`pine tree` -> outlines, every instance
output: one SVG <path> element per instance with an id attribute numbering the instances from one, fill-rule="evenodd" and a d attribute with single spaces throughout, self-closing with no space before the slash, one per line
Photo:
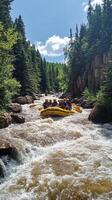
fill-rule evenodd
<path id="1" fill-rule="evenodd" d="M 91 2 L 91 0 L 89 0 L 88 5 L 88 13 L 87 17 L 89 26 L 90 26 L 92 22 L 92 18 L 93 8 Z"/>
<path id="2" fill-rule="evenodd" d="M 112 45 L 109 52 L 109 54 L 110 54 L 108 62 L 108 69 L 106 78 L 104 82 L 103 88 L 103 92 L 105 96 L 105 101 L 107 101 L 107 98 L 110 102 L 112 107 Z"/>
<path id="3" fill-rule="evenodd" d="M 46 92 L 47 88 L 47 83 L 46 70 L 46 62 L 45 57 L 43 61 L 41 58 L 41 64 L 40 71 L 41 83 L 40 81 L 41 88 L 41 90 L 44 94 Z"/>
<path id="4" fill-rule="evenodd" d="M 14 26 L 16 31 L 25 39 L 26 39 L 25 34 L 25 26 L 21 16 L 20 14 L 19 17 L 15 19 L 15 21 Z"/>
<path id="5" fill-rule="evenodd" d="M 112 37 L 112 1 L 110 0 L 103 0 L 103 12 L 102 27 L 102 32 L 103 30 L 102 37 L 102 46 L 104 50 L 104 52 L 107 52 L 110 46 L 110 41 Z"/>
<path id="6" fill-rule="evenodd" d="M 12 48 L 16 41 L 17 37 L 17 33 L 14 33 L 14 30 L 12 28 L 6 29 L 8 30 L 4 32 L 4 28 L 0 22 L 0 109 L 5 108 L 6 108 L 7 104 L 11 101 L 11 99 L 17 92 L 20 86 L 18 82 L 13 78 L 13 71 L 14 69 L 12 63 L 13 59 L 14 59 L 11 53 Z"/>
<path id="7" fill-rule="evenodd" d="M 14 25 L 15 30 L 18 32 L 18 36 L 16 44 L 14 46 L 13 51 L 15 56 L 14 65 L 15 70 L 14 71 L 14 76 L 20 83 L 22 87 L 21 88 L 21 93 L 24 94 L 25 92 L 25 90 L 28 84 L 27 81 L 28 77 L 27 70 L 27 63 L 26 46 L 26 41 L 24 37 L 24 25 L 22 29 L 21 23 L 22 24 L 24 23 L 21 20 L 21 18 L 17 19 L 16 18 Z M 20 26 L 20 31 L 19 29 Z"/>
<path id="8" fill-rule="evenodd" d="M 25 27 L 22 19 L 20 15 L 19 18 L 16 19 L 14 25 L 15 30 L 18 32 L 18 38 L 17 42 L 14 47 L 14 51 L 15 57 L 14 65 L 15 67 L 14 76 L 21 84 L 21 93 L 22 95 L 26 94 L 30 94 L 30 95 L 34 93 L 38 93 L 40 89 L 40 66 L 41 60 L 40 62 L 41 57 L 38 51 L 36 50 L 34 45 L 32 46 L 29 41 L 26 41 L 25 31 Z"/>
<path id="9" fill-rule="evenodd" d="M 13 0 L 0 0 L 0 22 L 2 22 L 4 26 L 4 28 L 7 28 L 11 26 L 12 22 L 10 15 L 11 5 L 11 4 Z"/>

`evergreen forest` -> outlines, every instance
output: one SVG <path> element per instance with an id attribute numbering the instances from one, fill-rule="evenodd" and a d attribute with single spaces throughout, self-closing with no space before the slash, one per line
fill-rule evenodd
<path id="1" fill-rule="evenodd" d="M 13 0 L 0 0 L 0 109 L 5 109 L 12 98 L 18 95 L 30 95 L 42 93 L 47 93 L 51 91 L 54 92 L 65 91 L 67 87 L 67 82 L 68 78 L 66 76 L 65 71 L 67 71 L 66 65 L 58 63 L 47 63 L 44 57 L 43 59 L 38 50 L 35 46 L 31 44 L 31 42 L 27 40 L 25 32 L 25 26 L 21 16 L 12 21 L 10 13 L 11 9 L 11 4 Z"/>
<path id="2" fill-rule="evenodd" d="M 0 109 L 5 108 L 12 98 L 18 95 L 31 95 L 40 93 L 59 92 L 69 92 L 73 96 L 78 96 L 82 95 L 82 90 L 76 89 L 76 85 L 77 77 L 84 73 L 87 67 L 91 69 L 91 64 L 94 59 L 97 55 L 103 56 L 105 53 L 109 53 L 108 68 L 106 75 L 107 78 L 99 85 L 97 87 L 89 88 L 88 83 L 85 83 L 83 91 L 88 90 L 92 92 L 99 102 L 105 102 L 108 98 L 110 102 L 112 94 L 111 95 L 112 87 L 112 69 L 111 71 L 112 65 L 112 2 L 111 0 L 103 0 L 103 5 L 97 5 L 93 7 L 90 0 L 88 1 L 87 23 L 80 26 L 76 25 L 76 30 L 74 34 L 70 28 L 70 41 L 68 45 L 64 50 L 66 60 L 66 64 L 54 63 L 50 63 L 45 60 L 40 54 L 38 50 L 31 42 L 26 39 L 25 26 L 21 16 L 19 16 L 13 22 L 10 14 L 11 8 L 11 4 L 13 0 L 0 0 Z"/>
<path id="3" fill-rule="evenodd" d="M 70 40 L 69 44 L 65 50 L 65 54 L 67 61 L 69 72 L 69 80 L 68 89 L 72 95 L 73 96 L 80 96 L 84 93 L 87 97 L 93 96 L 99 104 L 106 104 L 107 102 L 112 105 L 112 48 L 112 1 L 110 0 L 103 0 L 103 1 L 102 5 L 100 5 L 96 4 L 96 6 L 92 6 L 92 2 L 93 1 L 89 0 L 88 4 L 87 19 L 87 24 L 82 24 L 79 28 L 77 24 L 76 26 L 76 30 L 74 35 L 71 28 L 70 31 Z M 95 73 L 95 64 L 94 62 L 92 67 L 92 63 L 98 55 L 100 58 L 100 65 L 99 63 L 97 64 L 99 68 L 103 66 L 101 65 L 106 65 L 107 70 L 106 70 L 104 76 L 103 74 L 103 70 L 102 68 L 101 72 L 97 78 L 98 81 L 102 75 L 103 79 L 102 82 L 96 85 L 92 83 L 92 79 L 90 80 L 91 84 L 90 83 L 91 87 L 89 86 L 86 73 L 87 71 L 91 73 L 91 74 Z M 80 78 L 81 77 L 85 79 L 84 82 L 84 86 L 83 83 L 80 87 L 80 79 L 79 82 L 79 88 L 76 87 L 78 79 L 78 77 Z M 108 60 L 104 61 L 104 55 L 109 55 L 105 58 Z"/>

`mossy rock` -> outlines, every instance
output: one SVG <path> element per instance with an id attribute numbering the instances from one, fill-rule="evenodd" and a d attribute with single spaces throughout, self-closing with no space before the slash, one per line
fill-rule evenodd
<path id="1" fill-rule="evenodd" d="M 0 116 L 0 129 L 8 127 L 12 122 L 12 120 L 11 116 L 7 113 L 2 113 L 1 111 Z"/>

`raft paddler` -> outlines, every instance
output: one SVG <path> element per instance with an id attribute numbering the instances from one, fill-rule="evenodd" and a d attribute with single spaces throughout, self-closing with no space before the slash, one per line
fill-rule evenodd
<path id="1" fill-rule="evenodd" d="M 58 104 L 56 100 L 55 98 L 52 104 L 52 107 L 54 107 L 58 106 Z"/>
<path id="2" fill-rule="evenodd" d="M 45 102 L 43 104 L 43 108 L 45 109 L 49 107 L 49 103 L 48 99 L 45 99 Z"/>
<path id="3" fill-rule="evenodd" d="M 52 100 L 49 100 L 48 104 L 49 102 L 49 106 L 47 107 L 52 107 Z"/>
<path id="4" fill-rule="evenodd" d="M 68 110 L 72 110 L 72 104 L 70 100 L 67 100 L 66 104 L 67 102 L 66 109 Z"/>
<path id="5" fill-rule="evenodd" d="M 64 107 L 63 104 L 63 100 L 59 100 L 59 105 L 58 106 L 59 108 L 63 108 Z"/>

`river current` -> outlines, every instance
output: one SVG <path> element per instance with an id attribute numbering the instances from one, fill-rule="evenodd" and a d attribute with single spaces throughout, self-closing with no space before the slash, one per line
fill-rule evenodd
<path id="1" fill-rule="evenodd" d="M 37 106 L 32 108 L 28 105 L 23 105 L 23 114 L 26 118 L 26 123 L 21 125 L 12 125 L 5 129 L 0 130 L 0 138 L 4 138 L 11 142 L 17 148 L 21 158 L 21 163 L 17 164 L 14 160 L 8 164 L 7 175 L 0 184 L 0 200 L 112 200 L 112 125 L 108 124 L 102 125 L 96 125 L 88 121 L 88 116 L 91 110 L 85 110 L 80 114 L 75 114 L 71 116 L 60 119 L 50 119 L 52 118 L 43 119 L 40 117 L 39 108 L 42 104 L 43 99 L 36 101 Z"/>

